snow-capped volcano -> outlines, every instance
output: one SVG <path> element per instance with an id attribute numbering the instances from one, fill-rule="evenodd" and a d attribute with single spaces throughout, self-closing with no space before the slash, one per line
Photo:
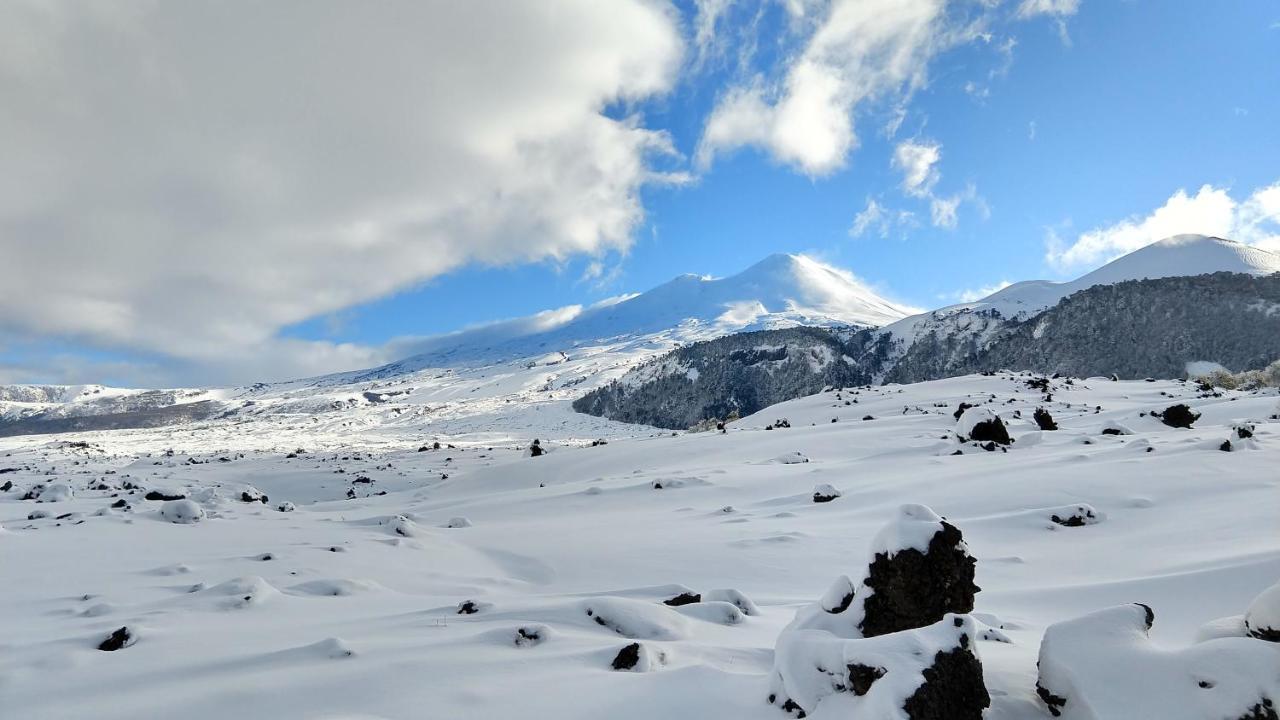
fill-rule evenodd
<path id="1" fill-rule="evenodd" d="M 493 357 L 510 357 L 557 350 L 583 343 L 674 332 L 678 341 L 707 339 L 734 332 L 801 325 L 852 325 L 875 328 L 908 316 L 914 309 L 886 300 L 849 272 L 801 255 L 773 254 L 737 274 L 722 279 L 687 273 L 645 292 L 616 298 L 584 308 L 570 307 L 424 339 L 414 344 L 412 357 L 395 365 L 404 369 L 444 361 Z"/>

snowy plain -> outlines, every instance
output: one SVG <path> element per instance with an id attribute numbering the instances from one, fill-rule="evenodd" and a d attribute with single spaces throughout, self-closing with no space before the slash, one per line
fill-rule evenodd
<path id="1" fill-rule="evenodd" d="M 1045 394 L 1023 375 L 972 376 L 912 385 L 835 390 L 785 403 L 728 425 L 727 432 L 671 433 L 573 414 L 564 393 L 529 384 L 547 367 L 521 367 L 499 377 L 440 372 L 435 385 L 418 378 L 413 393 L 332 412 L 272 412 L 171 428 L 0 438 L 0 521 L 0 715 L 18 718 L 769 718 L 788 717 L 767 700 L 778 636 L 799 610 L 817 601 L 840 575 L 858 576 L 873 539 L 903 504 L 925 504 L 960 529 L 977 564 L 975 621 L 995 631 L 979 642 L 993 720 L 1049 718 L 1036 693 L 1036 662 L 1046 627 L 1112 606 L 1143 602 L 1155 612 L 1150 637 L 1160 648 L 1187 648 L 1204 634 L 1231 634 L 1253 599 L 1280 579 L 1280 401 L 1273 390 L 1204 396 L 1192 383 L 1056 379 Z M 1016 441 L 1004 453 L 957 440 L 954 413 L 962 401 L 997 412 Z M 169 522 L 148 492 L 191 499 L 205 516 L 192 524 Z M 1183 401 L 1202 414 L 1190 429 L 1168 427 L 1149 414 Z M 648 672 L 616 672 L 609 663 L 632 641 L 643 645 Z M 96 646 L 122 626 L 130 628 L 131 642 L 118 652 L 100 652 Z M 1095 513 L 1087 524 L 1065 528 L 1051 518 L 1086 506 Z M 725 601 L 670 607 L 661 602 L 690 590 Z M 291 400 L 274 387 L 271 403 L 332 403 L 313 388 Z M 1030 416 L 1038 406 L 1050 410 L 1061 429 L 1041 432 Z M 814 489 L 826 483 L 841 493 L 830 502 L 813 503 Z M 49 502 L 20 499 L 41 483 L 49 488 Z M 1233 427 L 1251 422 L 1254 437 L 1241 440 Z M 759 614 L 746 614 L 731 598 L 746 597 Z M 529 457 L 534 436 L 549 452 Z M 448 394 L 488 398 L 450 404 Z M 766 430 L 783 417 L 792 427 Z M 1113 425 L 1132 434 L 1102 434 Z"/>

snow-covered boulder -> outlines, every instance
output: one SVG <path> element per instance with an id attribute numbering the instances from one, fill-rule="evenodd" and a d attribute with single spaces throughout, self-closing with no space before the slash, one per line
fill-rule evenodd
<path id="1" fill-rule="evenodd" d="M 205 518 L 205 512 L 201 506 L 191 500 L 181 499 L 168 501 L 161 506 L 160 515 L 169 522 L 177 524 L 193 524 L 199 522 Z"/>
<path id="2" fill-rule="evenodd" d="M 239 498 L 241 502 L 250 503 L 261 503 L 265 504 L 269 501 L 269 497 L 260 490 L 247 484 L 241 491 Z"/>
<path id="3" fill-rule="evenodd" d="M 969 616 L 948 614 L 932 625 L 871 638 L 845 639 L 820 630 L 784 630 L 775 650 L 775 672 L 769 701 L 800 717 L 823 709 L 823 717 L 873 718 L 881 720 L 980 720 L 990 703 L 976 649 L 977 623 Z"/>
<path id="4" fill-rule="evenodd" d="M 1009 445 L 1011 440 L 1006 427 L 998 415 L 988 408 L 978 407 L 971 407 L 964 410 L 957 422 L 956 432 L 963 439 L 976 442 L 994 442 L 1001 445 Z"/>
<path id="5" fill-rule="evenodd" d="M 1163 720 L 1202 720 L 1209 718 L 1228 720 L 1263 720 L 1276 717 L 1275 703 L 1280 697 L 1280 654 L 1273 646 L 1251 638 L 1229 637 L 1214 639 L 1181 649 L 1168 649 L 1155 646 L 1147 635 L 1155 615 L 1147 605 L 1131 604 L 1106 609 L 1047 627 L 1039 653 L 1037 691 L 1052 715 L 1070 720 L 1109 720 L 1113 718 L 1159 718 Z"/>
<path id="6" fill-rule="evenodd" d="M 41 503 L 60 502 L 70 501 L 73 497 L 74 493 L 72 489 L 68 484 L 60 482 L 36 485 L 28 493 L 29 498 Z"/>
<path id="7" fill-rule="evenodd" d="M 895 518 L 873 538 L 867 565 L 854 577 L 840 576 L 817 602 L 801 609 L 780 636 L 775 653 L 773 701 L 792 711 L 810 713 L 827 694 L 851 692 L 857 700 L 837 700 L 853 704 L 847 716 L 885 718 L 978 718 L 989 702 L 972 642 L 977 636 L 973 619 L 961 614 L 972 611 L 977 587 L 973 582 L 976 561 L 969 555 L 960 531 L 924 505 L 903 505 Z M 868 691 L 889 673 L 897 673 L 874 694 Z"/>
<path id="8" fill-rule="evenodd" d="M 948 613 L 972 612 L 975 593 L 980 589 L 973 583 L 976 561 L 969 554 L 960 531 L 926 506 L 910 504 L 899 508 L 897 517 L 885 526 L 873 539 L 868 563 L 855 578 L 841 577 L 819 602 L 802 609 L 789 627 L 819 629 L 847 638 L 868 637 L 931 625 Z"/>
<path id="9" fill-rule="evenodd" d="M 1245 614 L 1244 620 L 1245 628 L 1252 637 L 1272 642 L 1280 642 L 1280 581 L 1265 590 L 1253 600 Z"/>
<path id="10" fill-rule="evenodd" d="M 650 672 L 657 669 L 666 662 L 665 653 L 660 650 L 656 650 L 640 643 L 632 643 L 620 649 L 611 662 L 612 669 L 616 671 L 643 672 Z"/>
<path id="11" fill-rule="evenodd" d="M 580 607 L 585 616 L 598 625 L 625 637 L 635 639 L 672 640 L 685 637 L 688 632 L 688 622 L 683 616 L 664 605 L 619 597 L 597 597 L 583 602 Z"/>
<path id="12" fill-rule="evenodd" d="M 466 517 L 458 516 L 450 519 L 445 526 L 446 528 L 455 529 L 467 528 L 472 527 L 472 522 Z"/>
<path id="13" fill-rule="evenodd" d="M 810 462 L 809 458 L 803 454 L 797 451 L 793 451 L 779 454 L 767 462 L 771 464 L 802 464 Z"/>
<path id="14" fill-rule="evenodd" d="M 820 484 L 815 487 L 812 496 L 813 503 L 823 503 L 830 502 L 840 497 L 842 493 L 832 485 L 828 484 Z"/>

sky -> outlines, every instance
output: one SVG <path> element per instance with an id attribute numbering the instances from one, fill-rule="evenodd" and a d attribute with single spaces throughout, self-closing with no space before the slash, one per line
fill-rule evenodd
<path id="1" fill-rule="evenodd" d="M 1274 0 L 1205 3 L 1177 0 L 500 0 L 357 3 L 323 0 L 82 3 L 58 0 L 0 1 L 0 383 L 100 383 L 145 387 L 228 384 L 301 377 L 392 362 L 407 340 L 643 290 L 683 273 L 728 276 L 775 252 L 803 253 L 851 271 L 887 298 L 919 308 L 976 298 L 1018 279 L 1072 279 L 1121 254 L 1176 233 L 1200 232 L 1280 250 L 1280 9 Z"/>

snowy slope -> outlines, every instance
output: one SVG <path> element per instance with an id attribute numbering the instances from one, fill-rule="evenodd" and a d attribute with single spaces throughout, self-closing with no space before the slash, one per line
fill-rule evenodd
<path id="1" fill-rule="evenodd" d="M 993 311 L 1005 319 L 1024 319 L 1052 306 L 1071 294 L 1096 285 L 1117 283 L 1122 281 L 1227 272 L 1262 275 L 1280 272 L 1280 255 L 1230 240 L 1200 235 L 1179 235 L 1162 240 L 1123 256 L 1075 280 L 1061 283 L 1039 280 L 1033 280 L 1016 283 L 975 302 L 957 304 L 911 316 L 885 326 L 885 330 L 907 345 L 927 332 L 972 332 L 979 338 L 992 329 L 990 323 L 975 316 Z"/>
<path id="2" fill-rule="evenodd" d="M 1199 397 L 1192 385 L 1178 382 L 1051 381 L 1051 402 L 1019 376 L 1000 375 L 825 393 L 775 406 L 717 433 L 615 437 L 606 445 L 550 440 L 561 417 L 526 408 L 528 426 L 504 439 L 484 438 L 423 452 L 411 427 L 297 420 L 76 435 L 84 446 L 36 437 L 0 439 L 0 479 L 16 486 L 0 495 L 1 715 L 44 719 L 153 717 L 404 718 L 727 718 L 783 720 L 789 716 L 766 701 L 778 638 L 784 626 L 843 575 L 856 576 L 878 532 L 905 503 L 924 503 L 958 527 L 978 565 L 975 614 L 992 720 L 1039 720 L 1049 716 L 1035 691 L 1040 640 L 1051 625 L 1121 603 L 1144 602 L 1155 612 L 1151 640 L 1162 649 L 1194 648 L 1205 623 L 1239 615 L 1280 576 L 1279 506 L 1280 400 L 1273 391 Z M 1006 454 L 957 442 L 953 412 L 962 400 L 999 413 L 1016 441 Z M 1106 658 L 1128 707 L 1099 717 L 1157 717 L 1142 707 L 1164 709 L 1167 686 L 1128 683 L 1124 666 Z M 126 484 L 189 494 L 207 514 L 197 525 L 172 524 Z M 1205 704 L 1218 696 L 1195 685 L 1232 670 L 1227 657 L 1172 677 Z M 689 589 L 717 598 L 734 598 L 738 590 L 760 610 L 750 616 L 714 601 L 672 608 L 661 602 Z M 1184 401 L 1203 414 L 1191 429 L 1168 428 L 1148 413 Z M 647 648 L 651 672 L 613 672 L 609 662 L 631 641 Z M 66 484 L 73 497 L 44 503 L 19 498 L 37 484 Z M 1095 511 L 1088 524 L 1066 528 L 1051 519 L 1086 505 Z M 136 641 L 113 653 L 95 647 L 123 626 Z M 1164 718 L 1238 717 L 1200 704 Z M 1043 433 L 1028 418 L 1043 405 L 1062 429 Z M 543 437 L 550 454 L 530 459 L 523 451 L 530 433 Z M 833 502 L 813 504 L 812 490 L 827 483 L 842 492 Z M 1239 618 L 1213 623 L 1212 634 L 1242 633 Z M 1254 689 L 1280 700 L 1280 679 L 1270 676 Z M 266 504 L 240 500 L 249 485 L 270 495 Z M 1233 427 L 1253 420 L 1253 437 L 1244 441 Z M 1274 648 L 1241 638 L 1256 655 Z M 1123 426 L 1131 435 L 1103 435 L 1108 426 Z M 764 430 L 784 416 L 791 428 Z M 1072 650 L 1091 663 L 1088 645 Z"/>

